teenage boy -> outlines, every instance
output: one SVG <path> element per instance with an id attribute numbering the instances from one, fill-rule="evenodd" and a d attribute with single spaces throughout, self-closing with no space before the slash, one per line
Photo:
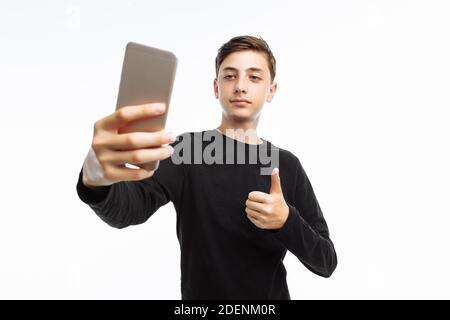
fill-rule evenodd
<path id="1" fill-rule="evenodd" d="M 177 137 L 165 131 L 151 132 L 118 133 L 118 129 L 134 121 L 160 114 L 166 106 L 158 104 L 125 107 L 95 122 L 92 144 L 79 175 L 77 187 L 78 196 L 103 220 L 112 227 L 122 228 L 144 222 L 169 201 L 173 203 L 177 217 L 176 229 L 181 251 L 181 299 L 290 299 L 283 260 L 287 250 L 293 253 L 306 268 L 319 276 L 330 277 L 337 265 L 337 258 L 333 243 L 330 238 L 328 227 L 310 182 L 298 158 L 293 154 L 259 137 L 256 130 L 264 103 L 272 100 L 278 87 L 274 81 L 276 65 L 274 56 L 264 39 L 248 36 L 238 36 L 222 45 L 216 58 L 216 77 L 214 81 L 214 93 L 222 107 L 222 122 L 217 128 L 198 132 L 187 132 Z M 130 169 L 126 163 L 137 166 Z"/>

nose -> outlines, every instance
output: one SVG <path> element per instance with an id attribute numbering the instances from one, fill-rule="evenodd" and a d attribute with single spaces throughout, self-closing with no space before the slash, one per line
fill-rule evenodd
<path id="1" fill-rule="evenodd" d="M 247 92 L 245 80 L 246 79 L 240 78 L 239 81 L 236 82 L 235 93 L 235 94 L 239 94 L 241 93 L 246 94 Z"/>

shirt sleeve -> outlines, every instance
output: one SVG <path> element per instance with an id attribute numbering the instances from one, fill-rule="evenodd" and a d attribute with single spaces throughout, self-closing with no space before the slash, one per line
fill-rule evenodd
<path id="1" fill-rule="evenodd" d="M 109 225 L 116 228 L 122 228 L 143 223 L 149 218 L 162 206 L 171 201 L 176 204 L 180 198 L 184 180 L 184 170 L 182 166 L 174 164 L 171 157 L 161 160 L 157 169 L 152 177 L 138 181 L 123 181 L 107 186 L 94 189 L 84 185 L 82 181 L 82 168 L 79 174 L 77 186 L 76 187 L 79 198 L 85 203 L 105 222 Z"/>
<path id="2" fill-rule="evenodd" d="M 296 179 L 292 203 L 288 203 L 289 211 L 288 217 L 282 228 L 273 233 L 286 247 L 292 253 L 311 271 L 323 277 L 330 277 L 337 265 L 337 256 L 335 250 L 334 245 L 329 236 L 329 230 L 310 182 L 304 170 L 299 161 L 296 168 Z"/>

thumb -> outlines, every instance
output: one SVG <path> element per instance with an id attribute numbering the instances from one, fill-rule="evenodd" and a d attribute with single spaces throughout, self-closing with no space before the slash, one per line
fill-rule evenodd
<path id="1" fill-rule="evenodd" d="M 282 194 L 281 184 L 279 174 L 279 170 L 278 168 L 274 168 L 272 172 L 271 179 L 271 181 L 270 194 L 276 193 L 280 193 Z"/>

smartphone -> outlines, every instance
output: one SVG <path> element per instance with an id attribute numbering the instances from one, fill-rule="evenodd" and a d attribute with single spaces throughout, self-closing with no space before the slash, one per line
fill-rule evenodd
<path id="1" fill-rule="evenodd" d="M 172 52 L 156 48 L 133 42 L 129 42 L 126 46 L 125 54 L 122 69 L 118 96 L 116 110 L 122 107 L 149 103 L 162 102 L 166 104 L 166 109 L 164 113 L 159 116 L 135 121 L 119 129 L 119 133 L 138 132 L 153 132 L 162 130 L 165 128 L 171 96 L 175 78 L 178 60 Z"/>
<path id="2" fill-rule="evenodd" d="M 149 46 L 133 42 L 129 42 L 126 46 L 122 69 L 118 97 L 116 106 L 116 110 L 123 107 L 128 106 L 159 102 L 165 103 L 166 107 L 165 112 L 159 116 L 134 121 L 119 129 L 117 133 L 142 132 L 151 132 L 160 131 L 165 128 L 176 71 L 178 59 L 172 52 Z M 135 168 L 140 167 L 149 170 L 156 170 L 159 165 L 159 161 L 152 161 L 152 162 L 140 164 L 124 164 L 129 168 Z"/>

